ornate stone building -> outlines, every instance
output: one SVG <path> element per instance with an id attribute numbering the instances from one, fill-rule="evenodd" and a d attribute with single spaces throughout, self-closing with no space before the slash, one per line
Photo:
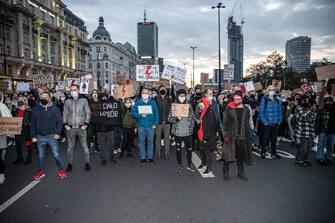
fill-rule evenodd
<path id="1" fill-rule="evenodd" d="M 136 67 L 137 61 L 137 57 L 135 49 L 131 44 L 127 42 L 124 44 L 118 42 L 114 43 L 111 38 L 109 33 L 104 26 L 104 21 L 103 17 L 99 17 L 99 24 L 97 28 L 93 33 L 92 37 L 89 41 L 89 61 L 88 63 L 89 71 L 97 74 L 98 80 L 98 86 L 103 87 L 105 83 L 111 84 L 116 82 L 117 75 L 123 75 L 127 79 L 135 79 Z"/>
<path id="2" fill-rule="evenodd" d="M 15 81 L 32 81 L 32 74 L 39 74 L 52 75 L 56 81 L 65 79 L 67 77 L 77 77 L 87 70 L 87 48 L 88 50 L 87 37 L 88 33 L 83 21 L 71 12 L 63 2 L 59 0 L 0 0 L 0 74 L 1 79 L 12 79 L 15 87 Z"/>

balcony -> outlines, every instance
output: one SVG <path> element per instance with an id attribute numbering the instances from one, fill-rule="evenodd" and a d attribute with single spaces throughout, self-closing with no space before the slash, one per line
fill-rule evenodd
<path id="1" fill-rule="evenodd" d="M 42 33 L 39 35 L 43 38 L 47 38 L 46 39 L 48 38 L 48 34 L 46 33 Z"/>

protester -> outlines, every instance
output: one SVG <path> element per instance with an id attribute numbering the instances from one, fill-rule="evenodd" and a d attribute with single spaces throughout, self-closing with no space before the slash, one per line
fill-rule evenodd
<path id="1" fill-rule="evenodd" d="M 133 145 L 135 136 L 136 120 L 132 117 L 131 113 L 132 107 L 132 100 L 129 98 L 125 98 L 124 102 L 125 109 L 124 109 L 122 121 L 123 133 L 122 147 L 121 152 L 119 158 L 123 158 L 125 152 L 127 152 L 127 157 L 133 157 L 131 150 L 131 149 Z"/>
<path id="2" fill-rule="evenodd" d="M 195 123 L 195 116 L 192 107 L 189 105 L 188 117 L 174 117 L 172 114 L 172 108 L 170 109 L 168 119 L 172 124 L 172 133 L 175 137 L 176 145 L 176 154 L 178 166 L 177 169 L 177 174 L 183 171 L 182 162 L 182 142 L 184 142 L 187 153 L 187 167 L 186 167 L 189 171 L 194 172 L 195 170 L 192 163 L 192 138 L 193 130 Z M 186 90 L 181 89 L 176 92 L 177 95 L 176 104 L 188 104 L 186 97 Z"/>
<path id="3" fill-rule="evenodd" d="M 212 174 L 212 159 L 213 153 L 216 148 L 216 144 L 217 122 L 217 118 L 215 108 L 213 102 L 213 91 L 210 89 L 206 89 L 204 94 L 206 98 L 202 98 L 200 104 L 199 102 L 198 108 L 200 111 L 200 118 L 199 116 L 200 127 L 198 132 L 198 136 L 201 143 L 200 151 L 201 157 L 201 165 L 197 168 L 200 170 L 206 169 L 202 174 L 207 175 Z"/>
<path id="4" fill-rule="evenodd" d="M 326 95 L 323 100 L 324 104 L 322 108 L 318 110 L 317 115 L 315 126 L 315 130 L 318 137 L 318 143 L 316 157 L 318 164 L 326 166 L 327 164 L 334 165 L 332 160 L 335 142 L 335 105 L 332 96 Z M 325 146 L 326 148 L 326 155 L 324 151 Z"/>
<path id="5" fill-rule="evenodd" d="M 312 103 L 311 99 L 308 95 L 304 95 L 299 98 L 299 103 L 295 110 L 295 115 L 297 123 L 297 127 L 295 131 L 297 142 L 297 151 L 295 164 L 303 166 L 310 166 L 311 162 L 308 160 L 310 151 L 313 145 L 314 135 L 315 110 L 316 110 Z"/>
<path id="6" fill-rule="evenodd" d="M 61 113 L 61 114 L 63 118 L 64 103 L 65 104 L 66 97 L 64 93 L 61 93 L 59 100 L 57 104 L 57 106 L 59 109 Z M 62 129 L 61 137 L 61 141 L 63 144 L 66 140 L 66 131 L 64 127 Z"/>
<path id="7" fill-rule="evenodd" d="M 94 89 L 91 94 L 91 99 L 90 97 L 89 103 L 91 111 L 91 119 L 89 125 L 87 129 L 87 135 L 88 135 L 87 139 L 87 143 L 89 146 L 92 152 L 99 152 L 98 142 L 97 131 L 98 126 L 96 118 L 98 117 L 95 115 L 93 115 L 93 111 L 97 105 L 98 104 L 99 96 L 98 91 Z"/>
<path id="8" fill-rule="evenodd" d="M 68 147 L 67 151 L 68 155 L 68 165 L 66 171 L 71 172 L 73 168 L 73 151 L 75 146 L 76 138 L 78 137 L 81 146 L 83 150 L 85 163 L 85 171 L 90 171 L 91 167 L 89 163 L 90 162 L 89 151 L 87 143 L 87 132 L 86 130 L 88 126 L 90 121 L 91 113 L 89 105 L 87 100 L 79 96 L 79 85 L 71 85 L 71 98 L 67 99 L 65 102 L 63 114 L 63 120 L 64 126 L 67 132 L 67 137 Z"/>
<path id="9" fill-rule="evenodd" d="M 155 132 L 156 136 L 155 143 L 155 150 L 156 148 L 155 155 L 156 159 L 160 159 L 161 155 L 161 146 L 162 132 L 164 135 L 165 159 L 167 160 L 170 159 L 170 128 L 171 128 L 170 124 L 168 120 L 168 115 L 171 107 L 172 101 L 172 99 L 167 95 L 167 91 L 166 87 L 162 85 L 159 89 L 159 96 L 158 94 L 155 100 L 156 101 L 159 113 L 159 124 Z"/>
<path id="10" fill-rule="evenodd" d="M 56 161 L 57 166 L 59 171 L 58 176 L 63 179 L 67 177 L 59 151 L 59 147 L 58 140 L 60 136 L 62 129 L 62 120 L 61 115 L 59 110 L 51 101 L 51 95 L 47 92 L 43 92 L 40 102 L 40 106 L 35 107 L 32 111 L 31 124 L 31 131 L 32 141 L 37 143 L 39 154 L 39 166 L 37 171 L 33 178 L 36 181 L 38 181 L 45 176 L 45 163 L 46 147 L 50 148 L 53 157 Z"/>
<path id="11" fill-rule="evenodd" d="M 231 162 L 237 161 L 238 171 L 238 177 L 248 182 L 244 169 L 244 163 L 251 166 L 251 154 L 250 119 L 251 115 L 250 108 L 243 104 L 243 95 L 241 91 L 236 91 L 233 97 L 234 101 L 229 103 L 224 113 L 224 120 L 223 118 L 224 126 L 224 135 L 223 158 L 224 162 L 223 167 L 223 177 L 225 181 L 230 181 L 229 172 L 229 166 Z"/>
<path id="12" fill-rule="evenodd" d="M 274 158 L 280 159 L 281 157 L 277 152 L 276 148 L 277 138 L 279 126 L 282 121 L 282 117 L 283 117 L 282 113 L 281 102 L 278 98 L 276 94 L 275 89 L 271 84 L 267 89 L 267 95 L 263 96 L 261 100 L 260 107 L 260 111 L 259 116 L 264 129 L 264 136 L 263 143 L 261 146 L 261 158 L 265 160 L 265 155 L 267 147 L 269 147 L 269 142 L 271 139 L 271 157 Z"/>
<path id="13" fill-rule="evenodd" d="M 137 120 L 138 133 L 139 139 L 139 148 L 141 163 L 146 163 L 146 159 L 148 159 L 149 163 L 154 164 L 153 156 L 153 152 L 154 134 L 155 130 L 159 124 L 159 114 L 156 102 L 150 99 L 149 98 L 149 89 L 145 87 L 142 90 L 141 98 L 135 104 L 131 112 L 132 116 Z M 147 149 L 146 147 L 147 144 Z"/>

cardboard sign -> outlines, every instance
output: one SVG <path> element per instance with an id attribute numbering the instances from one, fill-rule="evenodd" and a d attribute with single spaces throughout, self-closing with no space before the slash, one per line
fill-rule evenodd
<path id="1" fill-rule="evenodd" d="M 272 81 L 272 85 L 275 89 L 275 90 L 280 92 L 281 91 L 281 87 L 282 83 L 280 80 L 277 80 L 273 79 Z"/>
<path id="2" fill-rule="evenodd" d="M 125 83 L 125 75 L 121 74 L 117 74 L 116 79 L 116 83 L 119 85 L 124 85 Z"/>
<path id="3" fill-rule="evenodd" d="M 282 90 L 281 93 L 282 98 L 283 97 L 290 98 L 293 92 L 289 90 Z"/>
<path id="4" fill-rule="evenodd" d="M 254 85 L 255 91 L 259 91 L 263 89 L 261 82 L 258 82 L 254 83 Z"/>
<path id="5" fill-rule="evenodd" d="M 244 86 L 247 92 L 250 92 L 255 90 L 255 88 L 253 82 L 254 81 L 249 81 L 245 83 L 244 82 Z"/>
<path id="6" fill-rule="evenodd" d="M 231 91 L 233 87 L 233 84 L 229 83 L 226 83 L 224 86 L 224 90 L 226 90 Z"/>
<path id="7" fill-rule="evenodd" d="M 201 76 L 200 81 L 202 84 L 210 82 L 209 81 L 209 74 L 207 73 L 201 73 Z"/>
<path id="8" fill-rule="evenodd" d="M 0 117 L 0 135 L 21 135 L 22 123 L 22 117 Z"/>
<path id="9" fill-rule="evenodd" d="M 332 65 L 321 66 L 323 67 L 318 67 L 315 69 L 318 81 L 320 81 L 328 79 L 335 79 L 335 64 L 330 64 Z"/>
<path id="10" fill-rule="evenodd" d="M 115 86 L 114 89 L 114 97 L 119 99 L 120 98 L 125 99 L 123 98 L 132 97 L 134 96 L 134 90 L 133 85 L 123 85 L 121 86 Z"/>
<path id="11" fill-rule="evenodd" d="M 174 117 L 188 117 L 189 113 L 189 104 L 178 104 L 174 103 L 171 105 L 172 115 Z"/>
<path id="12" fill-rule="evenodd" d="M 181 84 L 184 84 L 186 76 L 186 70 L 176 66 L 170 65 L 165 65 L 164 68 L 162 75 L 162 78 L 168 80 Z"/>
<path id="13" fill-rule="evenodd" d="M 54 77 L 53 75 L 49 73 L 50 74 L 34 74 L 32 75 L 33 83 L 34 88 L 53 88 L 54 86 Z"/>
<path id="14" fill-rule="evenodd" d="M 138 113 L 141 114 L 153 114 L 153 113 L 151 105 L 140 105 L 142 106 L 138 106 Z"/>
<path id="15" fill-rule="evenodd" d="M 9 84 L 10 84 L 9 80 L 3 80 L 1 81 L 0 82 L 0 91 L 5 94 L 6 94 L 9 88 Z"/>
<path id="16" fill-rule="evenodd" d="M 136 65 L 136 81 L 159 81 L 159 65 Z"/>

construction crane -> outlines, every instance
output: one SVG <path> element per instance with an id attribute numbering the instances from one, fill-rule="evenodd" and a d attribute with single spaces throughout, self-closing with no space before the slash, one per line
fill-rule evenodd
<path id="1" fill-rule="evenodd" d="M 240 4 L 240 8 L 241 20 L 241 33 L 243 33 L 243 25 L 245 22 L 245 18 L 243 16 L 242 8 L 242 4 Z"/>

